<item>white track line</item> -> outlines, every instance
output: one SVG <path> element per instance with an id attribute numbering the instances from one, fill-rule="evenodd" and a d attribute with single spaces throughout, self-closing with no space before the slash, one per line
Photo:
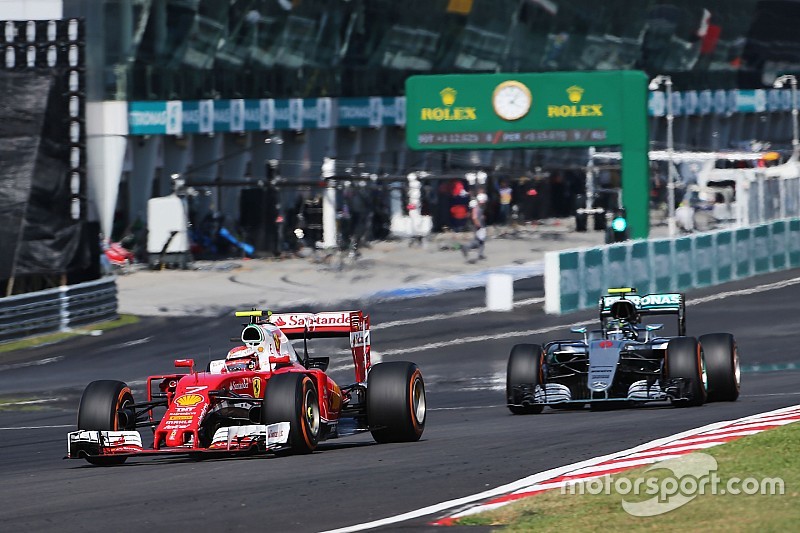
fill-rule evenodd
<path id="1" fill-rule="evenodd" d="M 34 366 L 39 366 L 57 362 L 65 358 L 63 356 L 58 356 L 54 357 L 38 360 L 19 363 L 8 364 L 4 365 L 0 365 L 0 371 L 29 367 Z"/>
<path id="2" fill-rule="evenodd" d="M 394 321 L 381 323 L 371 326 L 371 330 L 377 330 L 434 321 L 487 313 L 486 307 L 476 307 L 449 313 L 444 313 Z M 514 307 L 521 307 L 545 302 L 543 298 L 528 298 L 530 299 L 520 300 L 513 303 Z"/>
<path id="3" fill-rule="evenodd" d="M 16 427 L 0 427 L 0 431 L 28 430 L 43 429 L 51 429 L 60 428 L 75 427 L 75 424 L 65 424 L 61 425 L 54 425 L 38 426 Z"/>

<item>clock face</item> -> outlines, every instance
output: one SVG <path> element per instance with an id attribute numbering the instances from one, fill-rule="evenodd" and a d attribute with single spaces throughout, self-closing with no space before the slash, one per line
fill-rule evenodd
<path id="1" fill-rule="evenodd" d="M 506 120 L 517 120 L 525 116 L 530 109 L 532 102 L 531 94 L 528 88 L 522 83 L 515 81 L 506 81 L 497 86 L 492 97 L 492 101 L 494 109 L 498 116 Z"/>

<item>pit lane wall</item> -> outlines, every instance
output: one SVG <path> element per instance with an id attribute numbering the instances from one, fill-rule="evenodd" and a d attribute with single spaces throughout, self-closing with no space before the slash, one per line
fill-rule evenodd
<path id="1" fill-rule="evenodd" d="M 593 248 L 550 252 L 545 255 L 545 313 L 560 314 L 594 307 L 609 287 L 635 287 L 640 294 L 684 291 L 689 289 L 711 286 L 770 272 L 800 267 L 800 218 L 789 218 L 753 226 L 699 233 L 674 238 L 630 241 Z"/>

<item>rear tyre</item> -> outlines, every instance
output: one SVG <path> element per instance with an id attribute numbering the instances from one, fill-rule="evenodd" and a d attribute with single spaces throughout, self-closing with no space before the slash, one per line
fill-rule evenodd
<path id="1" fill-rule="evenodd" d="M 77 427 L 81 430 L 106 431 L 135 430 L 135 419 L 126 412 L 126 408 L 134 404 L 134 400 L 130 388 L 123 382 L 112 380 L 98 380 L 90 383 L 83 392 L 78 408 Z M 118 465 L 124 463 L 128 457 L 112 456 L 104 456 L 102 457 L 87 457 L 87 461 L 91 464 L 105 466 Z"/>
<path id="2" fill-rule="evenodd" d="M 708 385 L 707 401 L 734 401 L 738 398 L 740 389 L 740 369 L 737 345 L 732 334 L 724 333 L 715 333 L 701 336 L 699 340 L 701 347 L 707 375 Z"/>
<path id="3" fill-rule="evenodd" d="M 422 374 L 416 364 L 404 361 L 377 363 L 371 367 L 368 376 L 366 401 L 367 405 L 367 418 L 370 432 L 377 443 L 401 442 L 414 442 L 419 440 L 424 430 L 426 419 L 426 396 Z"/>
<path id="4" fill-rule="evenodd" d="M 705 372 L 699 343 L 694 337 L 676 337 L 668 342 L 664 364 L 664 376 L 666 380 L 681 378 L 688 384 L 686 390 L 688 398 L 673 401 L 674 406 L 683 407 L 700 406 L 705 402 L 706 398 Z"/>
<path id="5" fill-rule="evenodd" d="M 542 365 L 544 358 L 544 352 L 541 346 L 536 344 L 520 344 L 514 346 L 511 351 L 507 367 L 507 381 L 506 392 L 508 409 L 514 414 L 538 414 L 543 411 L 544 405 L 533 403 L 536 387 L 543 385 Z"/>
<path id="6" fill-rule="evenodd" d="M 265 425 L 280 422 L 290 422 L 290 431 L 288 441 L 292 452 L 299 454 L 307 454 L 313 452 L 318 444 L 321 426 L 318 393 L 312 380 L 307 374 L 293 373 L 275 374 L 267 381 L 264 396 L 265 400 L 262 410 L 262 420 Z"/>

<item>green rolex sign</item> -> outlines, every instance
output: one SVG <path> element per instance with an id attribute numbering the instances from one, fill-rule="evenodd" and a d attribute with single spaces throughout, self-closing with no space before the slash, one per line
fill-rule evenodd
<path id="1" fill-rule="evenodd" d="M 599 72 L 517 73 L 414 76 L 406 80 L 407 112 L 406 140 L 410 148 L 420 150 L 453 149 L 484 149 L 599 146 L 619 146 L 622 152 L 623 200 L 633 238 L 646 238 L 649 231 L 649 176 L 647 160 L 648 140 L 646 115 L 647 95 L 647 77 L 641 71 L 609 71 Z"/>

